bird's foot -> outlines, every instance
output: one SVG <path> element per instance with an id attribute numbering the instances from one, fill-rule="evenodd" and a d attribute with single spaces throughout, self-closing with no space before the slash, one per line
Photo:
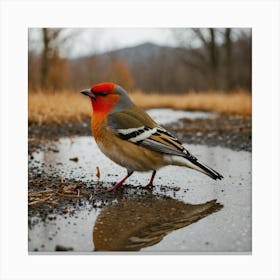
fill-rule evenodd
<path id="1" fill-rule="evenodd" d="M 149 182 L 146 186 L 142 187 L 145 189 L 152 189 L 153 185 L 153 181 L 156 173 L 155 169 L 152 174 L 151 178 Z"/>
<path id="2" fill-rule="evenodd" d="M 115 191 L 120 187 L 121 187 L 128 177 L 129 178 L 132 174 L 134 172 L 128 172 L 127 176 L 125 177 L 119 182 L 111 188 L 108 189 L 104 192 L 111 192 Z"/>
<path id="3" fill-rule="evenodd" d="M 110 188 L 104 191 L 107 192 L 113 192 L 117 190 L 118 188 L 122 186 L 122 184 L 119 184 L 119 183 Z"/>

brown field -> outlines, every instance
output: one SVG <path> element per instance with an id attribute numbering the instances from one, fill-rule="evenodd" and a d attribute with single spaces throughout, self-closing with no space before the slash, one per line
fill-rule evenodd
<path id="1" fill-rule="evenodd" d="M 243 91 L 227 94 L 229 93 L 217 92 L 196 93 L 180 94 L 182 95 L 151 93 L 147 94 L 137 91 L 130 94 L 130 96 L 137 105 L 143 108 L 171 108 L 185 110 L 190 110 L 211 111 L 223 114 L 228 114 L 248 116 L 252 114 L 252 104 L 251 95 L 247 92 Z M 44 92 L 29 93 L 28 102 L 28 117 L 29 123 L 46 124 L 53 123 L 57 123 L 57 124 L 68 121 L 80 121 L 91 116 L 91 106 L 88 98 L 76 92 L 72 92 L 62 91 L 63 92 L 51 93 L 42 93 Z"/>

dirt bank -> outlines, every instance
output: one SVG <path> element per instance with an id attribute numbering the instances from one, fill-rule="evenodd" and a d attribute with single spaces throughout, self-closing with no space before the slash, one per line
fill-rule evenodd
<path id="1" fill-rule="evenodd" d="M 180 122 L 164 126 L 169 130 L 183 142 L 193 144 L 204 144 L 210 146 L 220 146 L 230 148 L 234 150 L 241 150 L 250 151 L 252 150 L 251 143 L 251 117 L 218 115 L 215 119 L 181 119 Z M 91 135 L 90 122 L 90 118 L 82 122 L 71 122 L 59 124 L 45 125 L 40 126 L 30 123 L 28 128 L 29 146 L 29 153 L 42 146 L 40 144 L 42 140 L 54 140 L 60 137 L 83 136 Z"/>

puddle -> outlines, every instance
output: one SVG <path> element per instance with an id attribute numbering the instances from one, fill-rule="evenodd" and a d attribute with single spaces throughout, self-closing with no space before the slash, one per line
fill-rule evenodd
<path id="1" fill-rule="evenodd" d="M 59 249 L 58 251 L 65 250 L 74 251 L 87 252 L 93 250 L 92 233 L 92 227 L 100 210 L 92 207 L 89 203 L 85 202 L 82 207 L 80 206 L 75 208 L 75 213 L 72 215 L 69 214 L 69 210 L 74 208 L 71 205 L 64 214 L 49 214 L 47 219 L 43 222 L 37 216 L 30 218 L 29 225 L 29 230 L 28 243 L 29 251 L 51 252 L 57 250 L 57 246 L 66 249 Z"/>
<path id="2" fill-rule="evenodd" d="M 162 125 L 165 125 L 170 124 L 176 122 L 181 119 L 185 118 L 192 119 L 207 119 L 214 118 L 218 115 L 215 113 L 206 112 L 198 111 L 190 111 L 176 110 L 165 108 L 161 108 L 159 109 L 151 109 L 147 110 L 147 113 L 158 123 Z"/>
<path id="3" fill-rule="evenodd" d="M 57 245 L 68 247 L 77 252 L 92 252 L 96 250 L 140 250 L 144 252 L 251 252 L 251 153 L 242 151 L 238 152 L 225 148 L 186 144 L 187 148 L 196 156 L 213 168 L 223 174 L 225 178 L 221 181 L 217 182 L 200 173 L 182 167 L 168 166 L 159 170 L 154 181 L 155 186 L 152 191 L 143 191 L 139 187 L 147 184 L 151 173 L 134 173 L 127 181 L 126 189 L 115 194 L 100 195 L 95 198 L 95 206 L 87 199 L 75 207 L 74 215 L 59 213 L 50 213 L 46 220 L 36 217 L 29 217 L 29 251 L 53 252 Z M 77 137 L 75 138 L 64 138 L 48 144 L 52 148 L 32 154 L 33 158 L 29 163 L 30 170 L 46 173 L 50 176 L 57 176 L 84 181 L 89 189 L 94 190 L 97 180 L 95 167 L 100 166 L 100 181 L 103 188 L 108 188 L 114 183 L 120 180 L 126 173 L 125 169 L 112 162 L 101 153 L 92 137 Z M 69 160 L 77 157 L 77 161 Z M 94 207 L 102 204 L 102 208 Z"/>

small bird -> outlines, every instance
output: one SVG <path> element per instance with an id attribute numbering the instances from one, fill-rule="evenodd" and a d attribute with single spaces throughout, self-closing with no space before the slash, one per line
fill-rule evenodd
<path id="1" fill-rule="evenodd" d="M 103 153 L 113 161 L 127 169 L 127 175 L 119 182 L 107 191 L 114 191 L 123 185 L 126 179 L 130 177 L 134 171 L 152 171 L 151 179 L 145 188 L 152 187 L 154 178 L 157 170 L 162 167 L 168 165 L 184 166 L 201 172 L 207 175 L 213 179 L 221 179 L 224 177 L 213 169 L 202 163 L 185 148 L 178 139 L 165 129 L 157 124 L 145 111 L 138 107 L 132 102 L 127 93 L 122 87 L 114 83 L 107 82 L 94 85 L 88 89 L 82 90 L 81 93 L 89 97 L 91 101 L 93 112 L 91 123 L 92 132 L 98 146 Z"/>

